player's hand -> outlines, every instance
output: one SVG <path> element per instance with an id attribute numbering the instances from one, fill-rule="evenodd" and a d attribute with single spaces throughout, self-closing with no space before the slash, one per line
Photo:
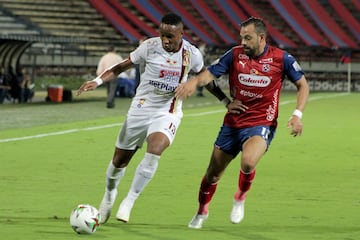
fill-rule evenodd
<path id="1" fill-rule="evenodd" d="M 94 90 L 98 87 L 98 84 L 94 81 L 86 81 L 86 83 L 85 81 L 77 91 L 76 96 L 78 96 L 83 92 Z"/>
<path id="2" fill-rule="evenodd" d="M 197 83 L 196 81 L 192 80 L 191 80 L 184 83 L 179 84 L 179 85 L 175 90 L 175 97 L 179 99 L 185 99 L 189 97 L 196 91 Z"/>
<path id="3" fill-rule="evenodd" d="M 235 114 L 241 114 L 239 113 L 244 112 L 249 108 L 246 105 L 242 104 L 243 103 L 239 100 L 235 99 L 234 101 L 230 102 L 227 106 L 229 112 Z"/>
<path id="4" fill-rule="evenodd" d="M 303 128 L 303 125 L 300 118 L 294 115 L 289 119 L 287 127 L 290 128 L 291 131 L 290 134 L 295 137 L 297 136 L 301 136 Z"/>

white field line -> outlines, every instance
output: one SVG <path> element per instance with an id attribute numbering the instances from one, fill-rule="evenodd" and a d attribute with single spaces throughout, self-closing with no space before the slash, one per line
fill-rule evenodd
<path id="1" fill-rule="evenodd" d="M 65 131 L 52 132 L 34 135 L 21 137 L 14 138 L 0 139 L 0 143 L 1 143 L 26 140 L 51 136 L 68 134 L 83 131 L 91 131 L 106 128 L 117 127 L 123 125 L 123 123 L 116 123 L 112 124 L 109 124 L 100 126 L 83 128 L 64 130 Z M 310 97 L 309 100 L 310 101 L 320 100 L 328 98 L 334 98 L 349 95 L 349 93 L 340 93 L 338 94 L 334 94 L 326 96 Z M 191 117 L 207 115 L 214 114 L 222 112 L 225 112 L 225 109 L 221 110 L 211 111 L 198 113 L 188 114 L 184 115 L 184 117 Z M 296 102 L 296 99 L 292 100 L 284 101 L 280 102 L 280 105 L 285 105 Z"/>

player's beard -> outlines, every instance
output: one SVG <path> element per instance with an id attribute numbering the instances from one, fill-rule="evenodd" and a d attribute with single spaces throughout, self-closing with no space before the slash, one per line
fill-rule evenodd
<path id="1" fill-rule="evenodd" d="M 244 52 L 247 56 L 252 58 L 255 57 L 259 56 L 262 52 L 260 52 L 260 45 L 258 44 L 254 45 L 256 46 L 251 47 L 247 46 L 243 46 Z"/>
<path id="2" fill-rule="evenodd" d="M 252 57 L 254 57 L 256 53 L 256 49 L 254 48 L 247 47 L 245 46 L 244 48 L 244 52 L 247 56 Z"/>

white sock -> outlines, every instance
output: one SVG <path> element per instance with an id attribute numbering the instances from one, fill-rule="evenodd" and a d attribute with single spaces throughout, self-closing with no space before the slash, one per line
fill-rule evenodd
<path id="1" fill-rule="evenodd" d="M 111 191 L 117 188 L 120 182 L 120 181 L 124 175 L 126 170 L 126 166 L 125 168 L 116 168 L 113 164 L 111 159 L 106 172 L 106 191 Z"/>
<path id="2" fill-rule="evenodd" d="M 134 178 L 130 189 L 126 198 L 131 202 L 133 202 L 138 198 L 140 194 L 155 174 L 156 171 L 158 166 L 158 161 L 160 158 L 160 156 L 148 153 L 145 153 L 145 155 L 143 159 L 139 164 L 136 170 Z"/>

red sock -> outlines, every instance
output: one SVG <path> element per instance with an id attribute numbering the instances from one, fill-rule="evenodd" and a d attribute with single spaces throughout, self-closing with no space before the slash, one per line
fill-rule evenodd
<path id="1" fill-rule="evenodd" d="M 246 193 L 250 188 L 253 180 L 255 176 L 256 171 L 255 168 L 252 172 L 248 173 L 244 173 L 244 172 L 240 170 L 239 178 L 238 183 L 238 190 L 235 194 L 234 196 L 235 200 L 241 201 L 245 199 L 246 197 Z"/>
<path id="2" fill-rule="evenodd" d="M 203 177 L 200 188 L 198 197 L 199 205 L 198 214 L 207 214 L 208 212 L 208 208 L 211 200 L 216 190 L 217 186 L 217 182 L 215 183 L 207 183 L 205 177 Z"/>

